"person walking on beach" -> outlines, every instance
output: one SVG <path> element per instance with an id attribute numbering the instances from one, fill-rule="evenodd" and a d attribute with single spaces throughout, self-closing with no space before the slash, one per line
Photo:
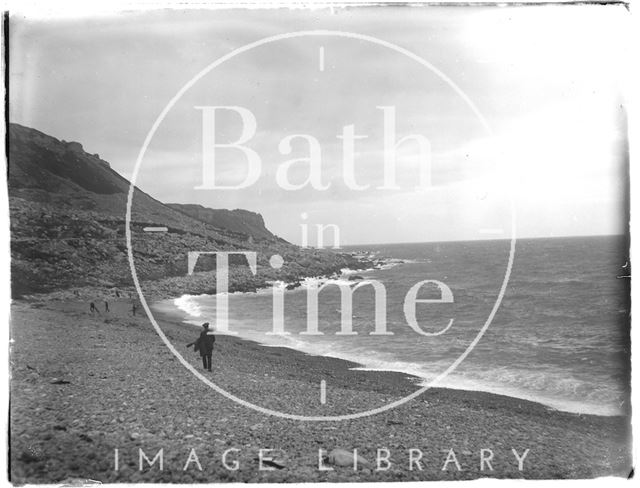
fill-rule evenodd
<path id="1" fill-rule="evenodd" d="M 133 303 L 132 308 L 132 315 L 134 316 L 136 315 L 137 307 L 135 303 Z"/>
<path id="2" fill-rule="evenodd" d="M 104 301 L 105 308 L 105 312 L 109 312 L 109 305 L 107 300 Z"/>
<path id="3" fill-rule="evenodd" d="M 91 302 L 90 305 L 90 314 L 98 313 L 99 315 L 99 312 L 94 302 Z"/>
<path id="4" fill-rule="evenodd" d="M 209 328 L 209 323 L 207 322 L 202 325 L 203 329 L 198 339 L 195 341 L 187 345 L 187 347 L 194 346 L 194 351 L 199 352 L 202 359 L 204 369 L 208 370 L 210 373 L 212 370 L 212 354 L 215 341 L 215 335 L 211 334 Z"/>

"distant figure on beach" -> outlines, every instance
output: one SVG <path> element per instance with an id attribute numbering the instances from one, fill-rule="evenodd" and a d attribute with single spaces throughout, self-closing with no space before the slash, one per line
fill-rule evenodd
<path id="1" fill-rule="evenodd" d="M 98 313 L 99 315 L 99 312 L 94 302 L 91 302 L 90 305 L 90 314 Z"/>
<path id="2" fill-rule="evenodd" d="M 132 309 L 132 313 L 134 317 L 136 314 L 137 309 L 137 305 L 134 303 L 133 302 Z"/>
<path id="3" fill-rule="evenodd" d="M 104 302 L 105 308 L 105 312 L 109 312 L 109 306 L 108 301 L 105 300 Z"/>
<path id="4" fill-rule="evenodd" d="M 202 325 L 203 329 L 198 339 L 194 342 L 187 345 L 187 347 L 194 346 L 194 351 L 199 352 L 202 359 L 204 369 L 212 372 L 212 354 L 216 336 L 209 332 L 209 323 L 207 322 Z"/>
<path id="5" fill-rule="evenodd" d="M 115 294 L 117 298 L 120 298 L 120 294 L 118 290 L 115 290 Z"/>

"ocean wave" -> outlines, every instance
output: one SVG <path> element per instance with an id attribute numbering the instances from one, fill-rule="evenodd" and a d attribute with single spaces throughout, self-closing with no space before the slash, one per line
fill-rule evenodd
<path id="1" fill-rule="evenodd" d="M 617 415 L 623 412 L 617 406 L 624 393 L 615 391 L 614 382 L 597 389 L 593 383 L 572 377 L 566 371 L 561 373 L 546 369 L 490 368 L 474 365 L 473 370 L 464 372 L 454 372 L 431 386 L 463 390 L 488 392 L 536 402 L 558 410 L 582 414 Z M 243 338 L 255 341 L 267 347 L 287 347 L 310 355 L 329 357 L 348 361 L 357 364 L 353 370 L 398 372 L 416 377 L 418 386 L 427 386 L 449 367 L 452 361 L 443 359 L 431 360 L 427 362 L 398 360 L 396 354 L 390 351 L 372 350 L 362 347 L 346 346 L 346 343 L 332 341 L 325 337 L 321 340 L 308 339 L 295 334 L 280 336 L 266 336 L 250 324 L 236 321 L 229 326 Z M 203 309 L 198 300 L 209 296 L 194 296 L 186 295 L 174 301 L 174 305 L 189 316 L 183 322 L 196 326 L 200 326 L 201 320 L 194 320 L 212 311 Z M 359 282 L 345 280 L 325 279 L 324 283 L 338 282 L 352 284 Z M 465 369 L 470 369 L 472 364 L 465 364 Z"/>
<path id="2" fill-rule="evenodd" d="M 395 372 L 405 373 L 420 378 L 418 385 L 469 391 L 478 391 L 512 397 L 535 402 L 557 410 L 580 414 L 589 414 L 607 416 L 619 415 L 623 413 L 618 399 L 623 397 L 623 392 L 608 388 L 594 388 L 587 382 L 574 378 L 560 377 L 548 371 L 544 372 L 499 370 L 487 371 L 484 376 L 490 377 L 492 381 L 483 380 L 477 377 L 454 372 L 435 382 L 438 375 L 445 371 L 448 365 L 440 364 L 440 371 L 435 371 L 433 363 L 429 366 L 414 362 L 375 360 L 360 357 L 360 362 L 365 364 L 352 369 L 364 371 Z M 355 361 L 356 357 L 349 358 L 347 354 L 341 358 Z"/>
<path id="3" fill-rule="evenodd" d="M 326 277 L 306 278 L 300 281 L 300 289 L 306 290 L 315 287 L 320 287 L 326 285 L 332 284 L 341 285 L 346 285 L 351 286 L 357 284 L 362 281 L 356 280 L 350 280 L 346 278 L 339 276 L 335 276 L 333 277 Z"/>
<path id="4" fill-rule="evenodd" d="M 296 338 L 290 338 L 288 347 L 310 354 L 346 360 L 361 365 L 351 369 L 362 371 L 394 372 L 407 374 L 417 378 L 418 386 L 429 386 L 472 391 L 479 391 L 508 396 L 539 403 L 551 408 L 572 413 L 610 416 L 623 414 L 620 404 L 625 394 L 621 389 L 615 389 L 615 382 L 597 388 L 590 382 L 548 370 L 521 370 L 506 368 L 494 368 L 487 370 L 476 369 L 474 374 L 453 372 L 435 383 L 431 384 L 443 372 L 449 367 L 452 361 L 444 360 L 431 361 L 427 363 L 398 360 L 379 351 L 356 350 L 348 351 L 340 348 L 333 344 L 311 344 Z"/>
<path id="5" fill-rule="evenodd" d="M 341 274 L 343 275 L 347 275 L 347 276 L 356 274 L 362 271 L 360 270 L 353 269 L 347 268 L 342 268 L 341 270 Z"/>
<path id="6" fill-rule="evenodd" d="M 197 296 L 189 295 L 187 294 L 173 300 L 173 304 L 180 310 L 188 315 L 192 317 L 202 317 L 202 310 L 197 300 Z"/>
<path id="7" fill-rule="evenodd" d="M 577 395 L 573 397 L 553 395 L 553 392 L 535 391 L 497 383 L 487 383 L 474 379 L 470 379 L 455 375 L 450 375 L 433 386 L 468 391 L 479 391 L 522 399 L 542 404 L 553 409 L 572 413 L 611 416 L 624 414 L 619 402 L 613 403 L 611 401 L 611 391 L 596 391 L 592 394 L 581 397 Z M 581 384 L 573 383 L 571 388 L 575 391 Z M 608 401 L 604 402 L 595 397 L 605 396 Z"/>

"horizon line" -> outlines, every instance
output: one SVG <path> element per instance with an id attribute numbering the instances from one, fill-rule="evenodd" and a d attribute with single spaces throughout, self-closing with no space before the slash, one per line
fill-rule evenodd
<path id="1" fill-rule="evenodd" d="M 364 246 L 406 245 L 413 244 L 432 244 L 447 243 L 470 242 L 489 242 L 502 241 L 509 242 L 513 238 L 498 238 L 494 239 L 461 239 L 445 240 L 423 241 L 386 242 L 382 243 L 364 243 L 346 244 L 336 248 L 330 247 L 318 248 L 311 246 L 306 247 L 310 249 L 316 249 L 333 250 L 338 251 L 347 247 Z M 584 234 L 570 235 L 548 236 L 528 236 L 516 237 L 516 241 L 521 240 L 555 239 L 578 238 L 619 237 L 629 237 L 631 233 L 604 234 Z M 300 247 L 300 244 L 294 244 Z"/>

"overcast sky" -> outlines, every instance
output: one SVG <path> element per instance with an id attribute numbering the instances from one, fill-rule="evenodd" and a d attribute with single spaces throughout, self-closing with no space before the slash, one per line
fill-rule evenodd
<path id="1" fill-rule="evenodd" d="M 301 223 L 339 225 L 342 244 L 430 241 L 510 237 L 510 196 L 516 201 L 518 237 L 609 234 L 622 232 L 626 161 L 626 125 L 622 93 L 628 40 L 624 37 L 626 12 L 621 6 L 519 8 L 366 8 L 343 10 L 196 11 L 132 13 L 109 17 L 45 21 L 13 16 L 11 26 L 11 85 L 10 120 L 66 140 L 80 141 L 88 152 L 98 154 L 129 179 L 145 137 L 166 105 L 187 82 L 220 57 L 261 38 L 295 31 L 323 29 L 369 35 L 413 52 L 452 80 L 478 109 L 493 131 L 489 133 L 462 95 L 433 70 L 388 47 L 357 39 L 332 36 L 308 36 L 279 40 L 242 53 L 208 72 L 187 90 L 167 114 L 151 142 L 137 177 L 137 186 L 164 202 L 197 203 L 214 208 L 244 208 L 262 213 L 270 230 L 293 242 L 301 243 Z M 260 179 L 244 190 L 195 189 L 203 183 L 202 112 L 197 106 L 237 106 L 249 109 L 256 119 L 256 134 L 246 143 L 261 159 Z M 378 106 L 396 107 L 396 139 L 417 133 L 431 145 L 430 185 L 417 192 L 421 164 L 417 142 L 406 142 L 397 148 L 397 189 L 377 189 L 383 182 L 383 111 Z M 293 139 L 289 154 L 281 149 L 283 139 L 295 134 L 312 136 L 320 144 L 320 179 L 327 189 L 284 190 L 276 183 L 276 173 L 288 160 L 309 157 L 309 144 L 300 137 Z M 238 149 L 217 149 L 216 173 L 221 185 L 239 183 L 246 177 L 247 162 Z M 344 182 L 343 140 L 336 138 L 350 124 L 362 138 L 354 141 L 355 181 L 367 189 L 355 190 Z M 223 113 L 216 118 L 216 139 L 222 143 L 238 139 L 243 128 L 239 114 Z M 308 176 L 308 163 L 296 162 L 288 173 L 291 183 L 303 183 Z"/>

